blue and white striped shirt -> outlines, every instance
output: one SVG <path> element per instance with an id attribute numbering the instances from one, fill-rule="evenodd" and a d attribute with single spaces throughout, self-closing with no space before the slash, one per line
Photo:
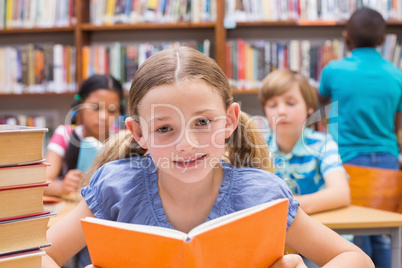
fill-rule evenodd
<path id="1" fill-rule="evenodd" d="M 279 151 L 274 132 L 267 133 L 265 137 L 270 151 L 274 156 L 274 168 L 276 175 L 285 180 L 293 193 L 301 195 L 313 193 L 325 188 L 325 183 L 324 178 L 331 172 L 339 170 L 344 170 L 338 150 L 338 146 L 330 134 L 315 131 L 310 128 L 304 128 L 302 134 L 290 153 L 286 154 Z"/>

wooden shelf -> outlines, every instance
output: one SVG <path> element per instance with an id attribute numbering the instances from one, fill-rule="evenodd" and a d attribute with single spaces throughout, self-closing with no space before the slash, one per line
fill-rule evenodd
<path id="1" fill-rule="evenodd" d="M 236 23 L 236 27 L 248 27 L 265 26 L 296 26 L 297 24 L 297 22 L 293 21 L 257 21 L 253 22 L 238 22 Z M 232 29 L 227 29 L 230 30 Z"/>
<path id="2" fill-rule="evenodd" d="M 346 20 L 338 21 L 324 21 L 320 20 L 314 21 L 301 20 L 297 21 L 266 21 L 244 22 L 240 22 L 236 23 L 236 28 L 233 29 L 235 29 L 238 27 L 278 27 L 285 26 L 306 27 L 317 26 L 328 27 L 341 26 L 345 26 L 347 22 Z M 388 26 L 402 26 L 402 21 L 400 20 L 388 20 L 387 23 Z M 229 30 L 234 30 L 232 29 L 226 29 Z"/>
<path id="3" fill-rule="evenodd" d="M 402 26 L 402 21 L 400 20 L 388 20 L 387 23 L 388 26 Z"/>
<path id="4" fill-rule="evenodd" d="M 331 28 L 339 30 L 346 25 L 346 21 L 301 21 L 303 20 L 241 22 L 236 23 L 236 28 L 232 29 L 227 29 L 224 27 L 225 7 L 225 1 L 218 0 L 216 9 L 217 13 L 215 22 L 211 22 L 193 23 L 189 22 L 169 23 L 145 23 L 129 24 L 95 25 L 89 23 L 90 14 L 89 9 L 91 0 L 84 0 L 82 1 L 75 1 L 75 7 L 76 25 L 70 27 L 30 28 L 21 28 L 0 30 L 0 35 L 13 35 L 20 38 L 20 34 L 30 34 L 25 39 L 28 43 L 36 33 L 40 37 L 47 34 L 51 38 L 58 33 L 67 35 L 71 33 L 73 38 L 65 39 L 62 43 L 68 43 L 72 41 L 76 49 L 76 82 L 78 86 L 81 82 L 82 78 L 82 52 L 81 48 L 86 45 L 90 45 L 95 39 L 103 34 L 107 36 L 111 31 L 120 31 L 124 34 L 125 31 L 152 31 L 152 33 L 161 32 L 164 30 L 170 30 L 168 37 L 174 40 L 176 30 L 180 36 L 180 31 L 187 29 L 195 33 L 208 31 L 208 35 L 212 31 L 214 37 L 210 37 L 213 50 L 212 54 L 220 67 L 225 71 L 226 57 L 226 50 L 227 34 L 236 35 L 235 29 L 240 29 L 237 33 L 239 35 L 250 32 L 254 29 L 258 30 L 275 29 L 279 32 L 285 32 L 289 30 L 300 32 L 311 32 L 318 31 L 319 33 L 326 32 Z M 75 93 L 68 92 L 60 94 L 52 93 L 36 94 L 1 94 L 0 98 L 53 97 L 72 97 Z M 401 33 L 402 20 L 388 20 L 387 24 L 391 30 Z M 237 95 L 258 94 L 259 89 L 245 90 L 233 89 L 233 94 Z M 270 39 L 269 35 L 260 37 L 266 39 Z"/>
<path id="5" fill-rule="evenodd" d="M 214 21 L 209 23 L 167 23 L 163 24 L 153 23 L 129 24 L 125 24 L 103 25 L 94 25 L 86 23 L 82 24 L 80 28 L 84 31 L 100 31 L 121 30 L 140 30 L 144 29 L 148 30 L 171 29 L 178 29 L 199 28 L 197 29 L 204 28 L 211 28 L 211 29 L 215 28 L 216 24 Z"/>
<path id="6" fill-rule="evenodd" d="M 54 33 L 59 32 L 74 32 L 75 28 L 76 27 L 60 27 L 44 28 L 40 28 L 36 27 L 38 28 L 16 28 L 0 30 L 0 34 L 22 34 L 20 33 L 27 34 L 32 34 L 45 32 L 49 33 L 54 32 Z"/>
<path id="7" fill-rule="evenodd" d="M 71 97 L 75 95 L 77 93 L 73 92 L 68 92 L 64 93 L 32 93 L 14 94 L 0 94 L 0 99 L 3 98 L 8 98 L 33 97 Z"/>
<path id="8" fill-rule="evenodd" d="M 257 94 L 261 91 L 257 89 L 244 90 L 240 90 L 233 88 L 232 89 L 233 95 L 242 95 L 253 94 Z"/>

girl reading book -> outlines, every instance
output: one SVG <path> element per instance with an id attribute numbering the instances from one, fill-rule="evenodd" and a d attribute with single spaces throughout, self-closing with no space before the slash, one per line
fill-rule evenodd
<path id="1" fill-rule="evenodd" d="M 66 121 L 71 120 L 71 125 L 61 125 L 57 127 L 48 145 L 48 152 L 45 159 L 51 164 L 47 169 L 46 178 L 52 182 L 45 190 L 45 195 L 59 196 L 77 192 L 82 183 L 83 173 L 84 170 L 80 170 L 79 161 L 80 147 L 82 152 L 90 150 L 87 144 L 80 146 L 89 138 L 93 138 L 98 143 L 102 143 L 109 137 L 110 133 L 116 132 L 113 128 L 115 124 L 115 119 L 120 115 L 124 115 L 124 108 L 123 90 L 121 84 L 116 79 L 109 75 L 93 75 L 87 79 L 82 83 L 78 92 L 74 97 L 70 117 L 66 118 Z M 81 268 L 91 262 L 86 248 L 72 260 Z M 92 161 L 87 156 L 86 161 Z M 81 161 L 83 157 L 81 154 Z"/>
<path id="2" fill-rule="evenodd" d="M 263 137 L 245 114 L 241 112 L 238 104 L 233 102 L 231 90 L 226 77 L 214 61 L 196 50 L 184 47 L 158 52 L 145 61 L 136 73 L 131 86 L 129 97 L 130 116 L 126 121 L 128 132 L 124 135 L 112 138 L 92 167 L 93 173 L 89 185 L 82 190 L 83 201 L 70 213 L 48 230 L 47 237 L 52 244 L 43 260 L 43 267 L 59 267 L 86 245 L 80 219 L 86 217 L 95 217 L 108 220 L 164 227 L 186 232 L 206 221 L 280 198 L 289 198 L 286 244 L 321 266 L 332 267 L 373 267 L 370 259 L 359 249 L 321 224 L 311 219 L 300 209 L 285 182 L 266 170 L 269 166 L 268 150 Z M 301 258 L 297 255 L 285 255 L 271 267 L 304 267 Z"/>
<path id="3" fill-rule="evenodd" d="M 86 137 L 93 137 L 101 142 L 108 138 L 115 120 L 120 114 L 124 115 L 123 94 L 122 85 L 110 75 L 94 75 L 83 82 L 76 96 L 75 94 L 70 117 L 65 120 L 71 120 L 71 125 L 61 125 L 57 127 L 48 145 L 48 152 L 45 159 L 51 164 L 47 169 L 47 179 L 53 182 L 45 190 L 46 195 L 58 196 L 79 190 L 81 179 L 83 175 L 81 171 L 77 169 L 77 164 L 81 141 Z"/>

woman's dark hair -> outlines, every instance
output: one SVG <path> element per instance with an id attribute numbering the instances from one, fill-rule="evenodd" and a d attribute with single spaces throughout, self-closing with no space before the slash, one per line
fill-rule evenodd
<path id="1" fill-rule="evenodd" d="M 83 81 L 80 87 L 78 92 L 75 96 L 72 104 L 72 108 L 76 107 L 87 99 L 91 93 L 97 90 L 101 89 L 105 89 L 109 90 L 114 91 L 119 94 L 120 102 L 120 114 L 125 116 L 125 106 L 123 93 L 123 89 L 121 83 L 112 76 L 110 75 L 100 75 L 96 74 Z M 73 110 L 73 115 L 71 119 L 71 124 L 75 125 L 77 122 L 77 113 Z"/>

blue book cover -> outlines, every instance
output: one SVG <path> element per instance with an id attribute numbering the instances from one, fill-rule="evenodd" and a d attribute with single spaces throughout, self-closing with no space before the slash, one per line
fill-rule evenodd
<path id="1" fill-rule="evenodd" d="M 81 142 L 78 158 L 77 167 L 80 171 L 84 172 L 88 171 L 96 156 L 98 152 L 103 146 L 103 144 L 95 138 L 93 137 L 85 137 Z"/>

